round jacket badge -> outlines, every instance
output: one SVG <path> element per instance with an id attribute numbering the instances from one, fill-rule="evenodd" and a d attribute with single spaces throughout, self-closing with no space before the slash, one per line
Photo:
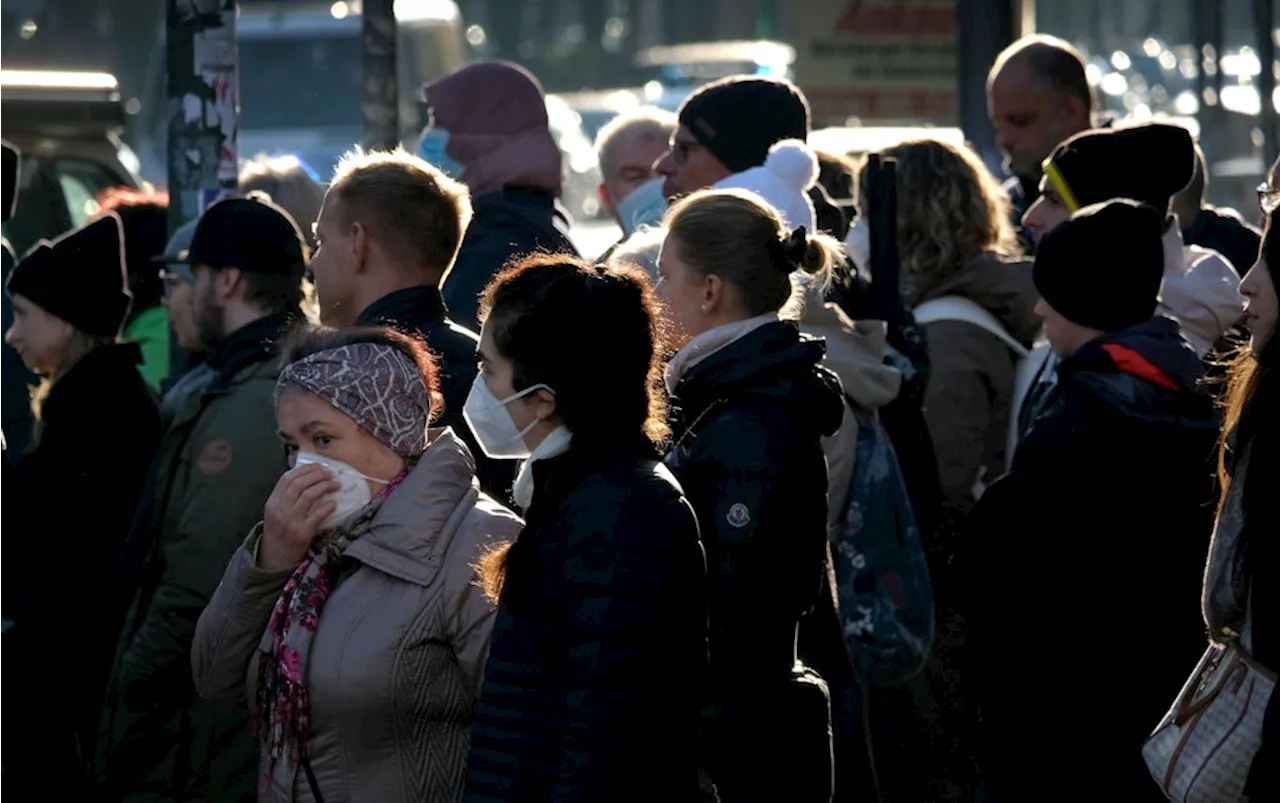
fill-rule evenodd
<path id="1" fill-rule="evenodd" d="M 746 526 L 750 521 L 750 515 L 747 506 L 742 503 L 736 503 L 730 507 L 726 519 L 732 527 L 739 528 Z"/>

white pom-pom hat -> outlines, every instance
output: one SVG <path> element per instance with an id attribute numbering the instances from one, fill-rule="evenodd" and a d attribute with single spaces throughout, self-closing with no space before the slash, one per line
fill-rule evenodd
<path id="1" fill-rule="evenodd" d="M 779 211 L 787 226 L 793 229 L 804 226 L 809 233 L 816 232 L 816 216 L 814 206 L 806 192 L 816 184 L 819 173 L 819 162 L 813 150 L 801 140 L 792 139 L 778 142 L 770 148 L 765 164 L 730 176 L 714 185 L 715 189 L 741 189 L 753 192 Z"/>

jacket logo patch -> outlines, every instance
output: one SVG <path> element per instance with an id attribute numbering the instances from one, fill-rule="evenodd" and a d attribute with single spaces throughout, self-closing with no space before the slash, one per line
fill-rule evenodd
<path id="1" fill-rule="evenodd" d="M 749 511 L 746 505 L 742 503 L 736 503 L 730 507 L 726 519 L 732 527 L 741 528 L 747 525 L 751 519 Z"/>
<path id="2" fill-rule="evenodd" d="M 197 459 L 197 467 L 204 476 L 214 476 L 222 473 L 231 466 L 233 458 L 231 444 L 226 440 L 221 439 L 208 442 Z"/>

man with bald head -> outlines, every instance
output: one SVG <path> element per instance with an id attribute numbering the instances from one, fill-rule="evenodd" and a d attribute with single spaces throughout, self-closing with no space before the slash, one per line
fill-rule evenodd
<path id="1" fill-rule="evenodd" d="M 1006 167 L 1014 176 L 1006 185 L 1014 204 L 1017 219 L 1037 198 L 1043 162 L 1060 142 L 1091 127 L 1093 96 L 1086 77 L 1084 61 L 1079 52 L 1067 42 L 1051 36 L 1035 35 L 1020 39 L 1001 53 L 988 75 L 987 92 L 989 113 L 995 129 L 997 146 L 1005 156 Z"/>

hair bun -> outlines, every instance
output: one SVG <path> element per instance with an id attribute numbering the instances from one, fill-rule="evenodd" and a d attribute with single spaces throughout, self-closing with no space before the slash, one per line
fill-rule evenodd
<path id="1" fill-rule="evenodd" d="M 765 162 L 764 167 L 791 188 L 802 193 L 817 181 L 819 174 L 819 164 L 816 154 L 807 144 L 797 139 L 779 141 L 771 147 Z"/>

